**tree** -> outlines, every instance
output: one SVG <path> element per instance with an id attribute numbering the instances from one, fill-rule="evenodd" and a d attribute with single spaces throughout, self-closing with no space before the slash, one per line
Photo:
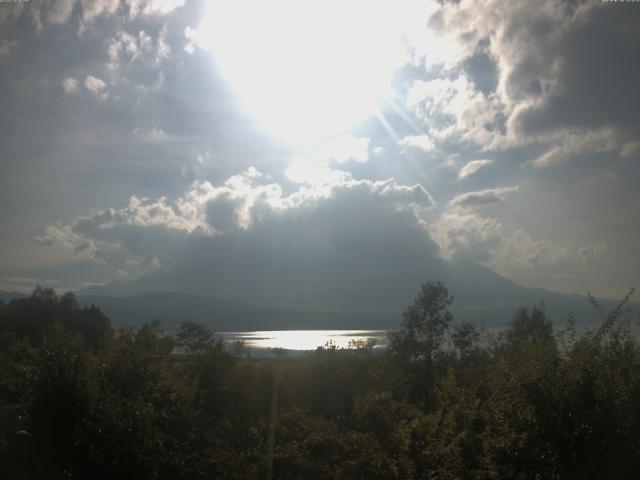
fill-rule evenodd
<path id="1" fill-rule="evenodd" d="M 544 304 L 530 308 L 526 307 L 519 308 L 505 333 L 505 340 L 507 345 L 510 350 L 516 350 L 533 343 L 538 343 L 555 346 L 552 323 L 547 319 L 544 310 Z"/>
<path id="2" fill-rule="evenodd" d="M 216 340 L 213 334 L 206 326 L 190 320 L 187 320 L 181 324 L 175 336 L 176 345 L 189 355 L 196 355 L 204 353 L 207 349 L 211 347 L 213 342 Z"/>
<path id="3" fill-rule="evenodd" d="M 455 327 L 452 336 L 452 343 L 458 354 L 461 359 L 465 359 L 471 355 L 478 347 L 478 343 L 480 338 L 480 331 L 473 324 L 465 322 Z"/>
<path id="4" fill-rule="evenodd" d="M 439 281 L 431 281 L 422 284 L 420 291 L 413 304 L 407 307 L 403 314 L 403 326 L 399 331 L 390 333 L 390 345 L 392 354 L 397 357 L 408 366 L 417 364 L 421 366 L 422 388 L 424 399 L 425 409 L 429 408 L 432 399 L 431 394 L 434 382 L 433 365 L 434 356 L 438 353 L 442 345 L 445 333 L 452 318 L 449 308 L 453 300 L 444 284 Z"/>
<path id="5" fill-rule="evenodd" d="M 35 344 L 42 342 L 56 325 L 62 326 L 65 330 L 73 334 L 80 334 L 88 345 L 94 350 L 104 346 L 105 342 L 113 335 L 110 320 L 95 306 L 81 308 L 78 304 L 75 296 L 71 291 L 59 296 L 53 289 L 37 286 L 29 298 L 14 299 L 0 311 L 0 332 L 10 332 L 21 338 L 27 338 L 31 342 Z"/>

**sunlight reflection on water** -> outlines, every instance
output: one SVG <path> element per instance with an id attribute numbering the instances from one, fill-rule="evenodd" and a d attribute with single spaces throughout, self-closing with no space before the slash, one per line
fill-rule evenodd
<path id="1" fill-rule="evenodd" d="M 221 332 L 220 333 L 224 340 L 230 342 L 243 341 L 247 347 L 252 348 L 264 349 L 279 348 L 289 350 L 314 350 L 330 341 L 334 341 L 338 348 L 346 348 L 351 340 L 372 338 L 376 340 L 376 346 L 384 346 L 387 342 L 387 330 L 282 330 L 278 331 Z"/>
<path id="2" fill-rule="evenodd" d="M 303 351 L 315 350 L 318 346 L 324 346 L 328 341 L 333 341 L 338 348 L 347 348 L 350 340 L 365 340 L 371 338 L 376 340 L 376 347 L 385 347 L 388 343 L 388 330 L 277 330 L 275 331 L 218 332 L 226 342 L 242 341 L 246 347 L 253 349 L 279 349 Z M 482 342 L 486 345 L 506 327 L 502 327 L 487 327 L 483 329 L 484 333 Z M 599 326 L 591 323 L 576 326 L 578 337 L 586 331 L 595 329 Z M 640 324 L 631 324 L 631 333 L 640 341 Z M 554 329 L 556 335 L 567 325 L 555 325 Z"/>

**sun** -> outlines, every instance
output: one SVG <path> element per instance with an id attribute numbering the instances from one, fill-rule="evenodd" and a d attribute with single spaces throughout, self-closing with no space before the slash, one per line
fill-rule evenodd
<path id="1" fill-rule="evenodd" d="M 197 33 L 200 43 L 212 52 L 225 77 L 239 98 L 243 107 L 270 133 L 291 144 L 307 146 L 347 131 L 359 121 L 374 114 L 391 92 L 392 73 L 407 60 L 406 29 L 413 17 L 410 1 L 316 0 L 275 0 L 265 1 L 231 0 L 210 2 Z"/>

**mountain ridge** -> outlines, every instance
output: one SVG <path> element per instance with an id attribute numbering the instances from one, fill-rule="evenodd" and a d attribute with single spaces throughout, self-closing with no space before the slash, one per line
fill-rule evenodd
<path id="1" fill-rule="evenodd" d="M 196 292 L 189 291 L 189 286 L 175 281 L 171 271 L 158 271 L 130 282 L 120 282 L 104 287 L 93 287 L 77 292 L 79 298 L 86 300 L 93 298 L 98 306 L 105 305 L 106 313 L 113 310 L 116 319 L 131 317 L 124 312 L 127 301 L 131 304 L 130 309 L 144 314 L 141 305 L 146 294 L 184 296 L 176 302 L 195 302 L 190 311 L 183 311 L 182 321 L 190 317 L 214 325 L 235 326 L 240 329 L 301 328 L 395 328 L 400 325 L 402 310 L 413 301 L 421 282 L 431 280 L 442 280 L 454 298 L 451 308 L 455 322 L 469 322 L 489 326 L 502 326 L 508 324 L 518 307 L 537 305 L 543 302 L 548 315 L 554 323 L 561 324 L 572 313 L 581 324 L 598 322 L 598 313 L 589 303 L 585 297 L 520 286 L 483 266 L 470 263 L 443 262 L 441 271 L 400 281 L 392 286 L 393 280 L 384 279 L 376 284 L 370 281 L 369 287 L 353 288 L 357 302 L 339 302 L 344 296 L 339 292 L 333 297 L 325 295 L 326 302 L 313 302 L 263 303 L 259 301 L 260 295 L 254 295 L 248 290 L 237 292 L 235 296 L 215 295 L 219 292 L 203 289 Z M 173 307 L 158 311 L 159 316 L 164 315 L 171 324 L 178 321 L 179 309 Z M 605 299 L 599 300 L 605 310 L 613 309 L 618 302 Z M 236 318 L 236 324 L 213 318 L 224 311 L 227 318 Z M 264 320 L 261 325 L 250 316 L 261 316 Z M 230 310 L 236 309 L 236 313 L 230 314 Z"/>
<path id="2" fill-rule="evenodd" d="M 544 304 L 548 316 L 555 324 L 562 324 L 572 313 L 578 323 L 591 324 L 599 322 L 599 314 L 583 296 L 520 286 L 488 268 L 478 264 L 430 259 L 424 263 L 404 264 L 396 269 L 382 259 L 383 268 L 363 263 L 345 267 L 336 263 L 323 270 L 318 269 L 317 275 L 307 268 L 289 271 L 275 271 L 273 278 L 263 273 L 252 276 L 250 272 L 229 272 L 226 277 L 209 265 L 199 270 L 160 269 L 130 281 L 119 281 L 103 286 L 91 286 L 75 292 L 80 305 L 95 304 L 103 310 L 116 326 L 137 325 L 147 320 L 158 319 L 171 328 L 185 320 L 196 320 L 218 330 L 323 329 L 387 329 L 400 327 L 403 309 L 413 302 L 422 281 L 441 280 L 454 298 L 451 307 L 455 322 L 469 322 L 486 326 L 505 326 L 519 307 Z M 606 312 L 618 305 L 615 300 L 598 300 Z M 22 294 L 0 292 L 0 298 L 10 300 Z"/>

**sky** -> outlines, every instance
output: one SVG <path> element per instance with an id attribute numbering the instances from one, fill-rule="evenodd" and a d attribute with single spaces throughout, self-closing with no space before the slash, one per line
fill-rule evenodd
<path id="1" fill-rule="evenodd" d="M 389 268 L 401 249 L 426 258 L 479 263 L 523 286 L 617 298 L 640 281 L 640 3 L 562 0 L 529 2 L 492 0 L 343 2 L 139 0 L 34 0 L 0 5 L 0 290 L 28 291 L 37 283 L 63 290 L 132 279 L 156 270 L 228 257 L 236 245 L 250 245 L 237 260 L 241 272 L 287 256 L 303 262 L 306 254 L 347 261 L 357 254 L 364 263 L 378 263 L 382 251 Z"/>

